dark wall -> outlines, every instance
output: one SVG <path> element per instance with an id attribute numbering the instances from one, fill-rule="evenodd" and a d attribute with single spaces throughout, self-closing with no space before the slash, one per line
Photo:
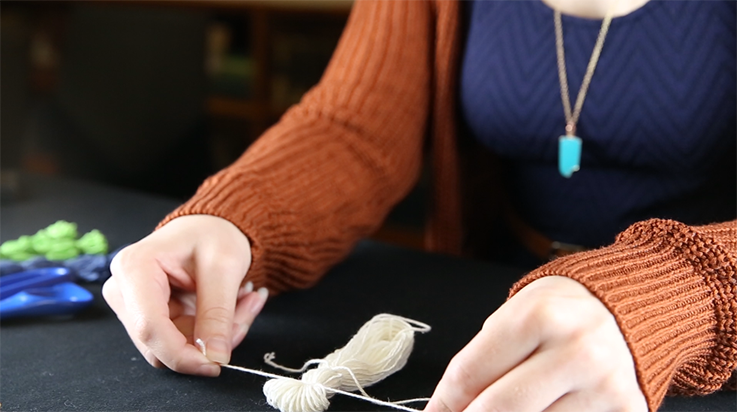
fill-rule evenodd
<path id="1" fill-rule="evenodd" d="M 20 168 L 21 136 L 25 127 L 29 104 L 29 94 L 27 78 L 29 71 L 27 53 L 28 55 L 30 31 L 28 20 L 24 14 L 16 11 L 9 12 L 3 7 L 0 14 L 1 19 L 0 24 L 0 167 L 5 168 Z"/>
<path id="2" fill-rule="evenodd" d="M 190 195 L 205 176 L 212 171 L 208 164 L 203 103 L 205 97 L 204 40 L 207 17 L 203 13 L 182 9 L 160 9 L 119 5 L 98 5 L 82 2 L 71 2 L 66 8 L 52 10 L 63 23 L 62 39 L 52 39 L 59 48 L 58 66 L 55 70 L 54 86 L 39 93 L 29 89 L 29 49 L 33 49 L 33 37 L 40 16 L 49 15 L 42 5 L 10 8 L 14 24 L 7 28 L 3 23 L 2 42 L 2 132 L 3 168 L 23 167 L 24 158 L 35 168 L 41 162 L 49 162 L 48 171 L 182 197 Z"/>

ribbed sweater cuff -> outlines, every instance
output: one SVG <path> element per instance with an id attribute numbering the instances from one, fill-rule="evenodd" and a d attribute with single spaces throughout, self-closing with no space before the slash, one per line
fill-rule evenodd
<path id="1" fill-rule="evenodd" d="M 565 276 L 580 282 L 606 306 L 614 316 L 633 356 L 639 383 L 651 411 L 656 411 L 667 392 L 682 394 L 707 394 L 725 385 L 737 365 L 737 283 L 735 255 L 707 232 L 674 221 L 655 219 L 635 224 L 619 235 L 615 243 L 609 247 L 577 254 L 555 260 L 530 273 L 513 287 L 510 296 L 535 280 L 547 276 Z"/>
<path id="2" fill-rule="evenodd" d="M 216 216 L 228 220 L 239 228 L 248 238 L 251 246 L 252 262 L 245 280 L 252 281 L 256 287 L 266 286 L 272 294 L 289 289 L 308 286 L 303 280 L 286 276 L 278 277 L 268 276 L 269 273 L 284 273 L 284 266 L 292 266 L 293 270 L 300 272 L 298 259 L 289 258 L 292 254 L 287 251 L 294 248 L 283 235 L 292 232 L 288 229 L 294 217 L 277 211 L 286 209 L 278 205 L 278 199 L 267 187 L 247 178 L 239 172 L 226 169 L 207 179 L 200 187 L 195 196 L 169 214 L 157 227 L 158 229 L 173 219 L 183 216 L 201 214 Z M 268 251 L 269 260 L 265 252 Z"/>

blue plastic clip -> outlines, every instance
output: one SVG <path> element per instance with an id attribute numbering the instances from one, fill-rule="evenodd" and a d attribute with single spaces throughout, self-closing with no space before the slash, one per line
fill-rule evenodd
<path id="1" fill-rule="evenodd" d="M 16 273 L 0 277 L 0 319 L 5 319 L 13 317 L 63 315 L 72 314 L 90 305 L 93 300 L 93 296 L 89 291 L 74 283 L 71 271 L 63 267 L 45 267 Z"/>

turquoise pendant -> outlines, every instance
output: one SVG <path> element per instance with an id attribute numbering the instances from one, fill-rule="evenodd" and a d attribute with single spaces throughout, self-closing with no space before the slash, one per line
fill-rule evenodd
<path id="1" fill-rule="evenodd" d="M 582 141 L 579 137 L 575 136 L 562 135 L 559 139 L 559 153 L 558 160 L 559 172 L 563 177 L 570 178 L 572 174 L 580 169 L 580 164 L 582 145 Z"/>

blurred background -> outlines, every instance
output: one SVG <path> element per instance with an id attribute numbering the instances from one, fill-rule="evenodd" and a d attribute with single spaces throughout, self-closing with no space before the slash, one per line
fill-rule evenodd
<path id="1" fill-rule="evenodd" d="M 0 74 L 0 163 L 4 179 L 15 171 L 89 180 L 183 200 L 192 195 L 200 183 L 208 176 L 231 163 L 313 85 L 318 82 L 345 25 L 353 0 L 121 1 L 5 1 L 0 2 Z M 398 206 L 375 238 L 414 247 L 422 246 L 423 198 L 416 192 Z"/>

